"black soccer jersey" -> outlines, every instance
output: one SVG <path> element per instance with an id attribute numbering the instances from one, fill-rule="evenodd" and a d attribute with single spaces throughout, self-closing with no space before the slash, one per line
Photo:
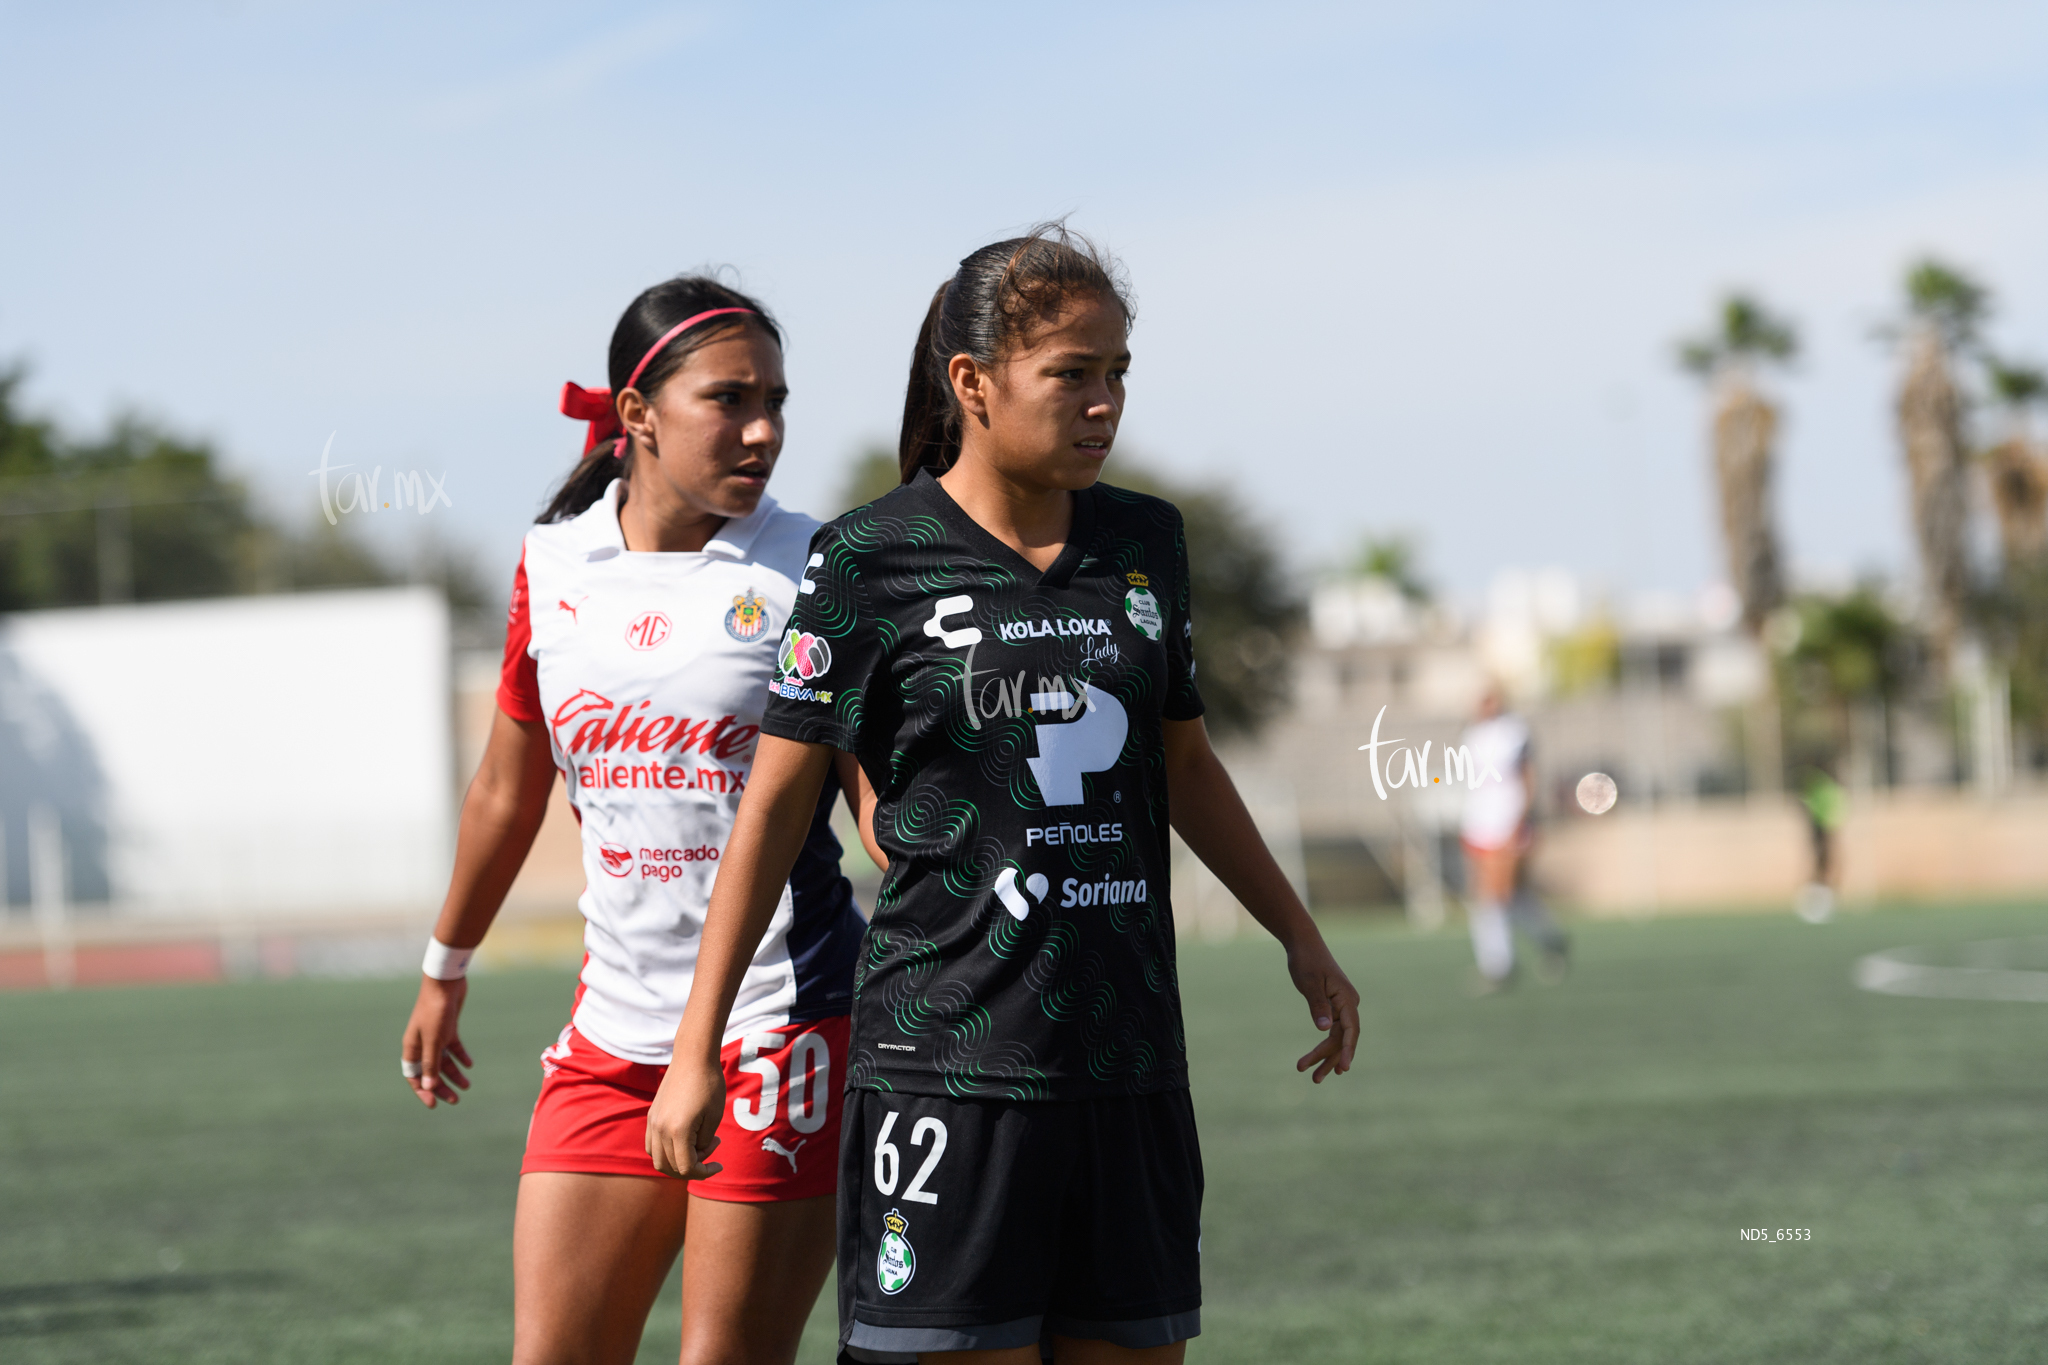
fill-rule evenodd
<path id="1" fill-rule="evenodd" d="M 1192 657 L 1187 564 L 1180 515 L 1168 502 L 1103 485 L 1076 494 L 1070 541 L 1045 573 L 977 525 L 927 472 L 818 531 L 779 655 L 763 732 L 853 752 L 879 794 L 874 832 L 890 861 L 856 970 L 850 1085 L 878 1090 L 1023 1099 L 1075 1099 L 1183 1088 L 1187 1083 L 1169 892 L 1168 808 L 1160 721 L 1201 715 Z"/>

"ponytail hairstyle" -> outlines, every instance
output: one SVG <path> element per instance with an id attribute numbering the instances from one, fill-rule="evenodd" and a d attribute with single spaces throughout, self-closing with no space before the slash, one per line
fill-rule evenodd
<path id="1" fill-rule="evenodd" d="M 784 339 L 771 314 L 756 300 L 703 274 L 680 275 L 641 292 L 623 312 L 610 339 L 607 367 L 610 390 L 586 393 L 569 385 L 564 397 L 564 412 L 591 422 L 591 435 L 580 463 L 567 475 L 538 519 L 541 524 L 574 519 L 598 500 L 613 480 L 627 476 L 633 463 L 632 440 L 617 426 L 616 397 L 630 386 L 651 402 L 662 386 L 680 370 L 692 352 L 739 327 L 759 325 L 780 349 Z M 707 317 L 651 352 L 673 328 L 699 314 L 743 309 Z"/>
<path id="2" fill-rule="evenodd" d="M 957 273 L 934 294 L 918 336 L 909 374 L 899 445 L 901 482 L 912 482 L 921 468 L 940 475 L 957 460 L 961 447 L 961 413 L 948 371 L 951 358 L 963 352 L 984 366 L 995 365 L 1040 326 L 1054 321 L 1072 300 L 1089 297 L 1114 302 L 1124 314 L 1126 330 L 1134 319 L 1134 307 L 1120 263 L 1056 220 L 1034 226 L 1026 236 L 986 245 L 961 261 Z"/>

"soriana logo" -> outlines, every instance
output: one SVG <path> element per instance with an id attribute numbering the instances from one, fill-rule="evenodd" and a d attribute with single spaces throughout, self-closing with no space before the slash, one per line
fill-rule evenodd
<path id="1" fill-rule="evenodd" d="M 635 618 L 626 631 L 626 639 L 629 645 L 636 650 L 644 651 L 656 648 L 668 638 L 671 632 L 671 623 L 668 617 L 658 611 L 647 611 Z"/>
<path id="2" fill-rule="evenodd" d="M 779 666 L 784 674 L 808 681 L 823 676 L 830 668 L 832 656 L 828 643 L 820 637 L 791 628 L 784 636 L 778 659 Z"/>

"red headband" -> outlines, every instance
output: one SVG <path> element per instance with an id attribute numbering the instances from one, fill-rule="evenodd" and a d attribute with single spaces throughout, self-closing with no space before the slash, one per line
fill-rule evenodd
<path id="1" fill-rule="evenodd" d="M 623 457 L 627 447 L 611 389 L 587 390 L 571 382 L 564 385 L 560 400 L 560 411 L 566 416 L 589 423 L 582 455 L 588 457 L 604 440 L 615 439 L 614 457 Z M 746 307 L 723 307 L 698 313 L 673 326 L 652 345 L 632 371 L 624 388 L 632 389 L 653 359 L 676 337 L 702 321 L 719 315 L 756 312 Z"/>

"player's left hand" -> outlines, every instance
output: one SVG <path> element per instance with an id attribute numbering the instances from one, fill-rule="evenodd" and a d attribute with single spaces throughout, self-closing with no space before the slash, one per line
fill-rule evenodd
<path id="1" fill-rule="evenodd" d="M 724 1074 L 718 1057 L 687 1062 L 680 1053 L 672 1060 L 649 1109 L 645 1148 L 658 1172 L 684 1180 L 706 1179 L 722 1170 L 722 1164 L 708 1160 L 721 1141 L 717 1131 L 723 1115 L 725 1096 Z"/>
<path id="2" fill-rule="evenodd" d="M 1350 1070 L 1360 1031 L 1358 1008 L 1360 996 L 1318 933 L 1312 941 L 1290 948 L 1287 959 L 1290 978 L 1308 1003 L 1313 1024 L 1327 1035 L 1317 1046 L 1297 1061 L 1297 1073 L 1315 1067 L 1311 1080 L 1320 1084 L 1330 1073 L 1342 1074 Z"/>

